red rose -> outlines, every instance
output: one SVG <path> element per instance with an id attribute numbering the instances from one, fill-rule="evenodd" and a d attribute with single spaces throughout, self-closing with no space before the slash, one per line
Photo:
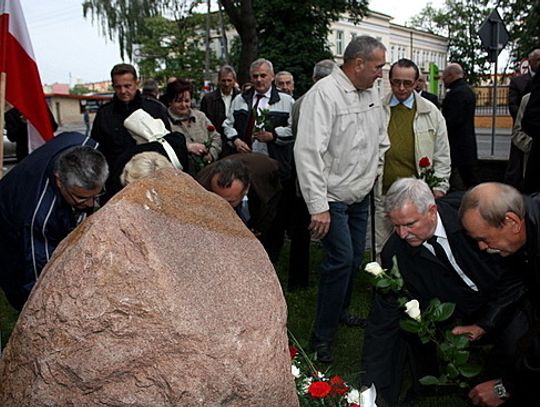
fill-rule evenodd
<path id="1" fill-rule="evenodd" d="M 424 157 L 422 157 L 419 162 L 419 167 L 422 168 L 426 168 L 431 166 L 431 163 L 428 157 L 426 156 Z"/>
<path id="2" fill-rule="evenodd" d="M 294 346 L 293 345 L 289 345 L 289 351 L 291 360 L 292 359 L 294 359 L 298 353 L 298 349 Z"/>
<path id="3" fill-rule="evenodd" d="M 354 403 L 349 406 L 350 407 L 361 407 L 361 405 Z"/>
<path id="4" fill-rule="evenodd" d="M 329 382 L 332 387 L 332 393 L 339 396 L 343 396 L 349 391 L 349 387 L 348 387 L 343 379 L 338 375 L 335 375 L 330 378 Z"/>
<path id="5" fill-rule="evenodd" d="M 211 124 L 210 123 L 207 127 L 207 130 L 210 132 L 212 132 L 216 130 L 214 126 Z"/>
<path id="6" fill-rule="evenodd" d="M 308 388 L 308 392 L 312 397 L 319 398 L 323 398 L 330 394 L 332 387 L 326 382 L 321 381 L 318 381 L 311 383 L 309 387 Z"/>

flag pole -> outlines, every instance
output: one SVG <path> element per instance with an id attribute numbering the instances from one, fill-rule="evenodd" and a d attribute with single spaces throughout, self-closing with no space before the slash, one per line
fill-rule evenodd
<path id="1" fill-rule="evenodd" d="M 0 129 L 2 133 L 2 138 L 0 142 L 0 180 L 3 176 L 4 158 L 4 139 L 5 113 L 6 89 L 6 82 L 7 78 L 6 67 L 6 46 L 8 27 L 9 16 L 6 18 L 0 17 Z M 5 12 L 2 8 L 1 13 Z M 2 3 L 2 7 L 6 6 Z"/>
<path id="2" fill-rule="evenodd" d="M 6 72 L 1 72 L 0 75 L 0 128 L 2 131 L 2 140 L 0 143 L 0 178 L 4 177 L 3 176 L 4 152 L 4 139 L 3 135 L 4 133 L 5 101 L 6 79 Z"/>

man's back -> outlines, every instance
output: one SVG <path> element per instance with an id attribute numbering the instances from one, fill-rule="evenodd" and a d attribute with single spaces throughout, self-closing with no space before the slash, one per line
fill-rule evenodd
<path id="1" fill-rule="evenodd" d="M 55 161 L 62 152 L 72 147 L 83 145 L 95 147 L 95 141 L 79 133 L 62 133 L 35 151 L 13 168 L 0 182 L 0 256 L 2 263 L 0 270 L 0 284 L 4 290 L 11 304 L 20 309 L 24 303 L 37 276 L 63 238 L 77 225 L 77 219 L 73 210 L 62 197 L 58 189 L 53 171 Z"/>

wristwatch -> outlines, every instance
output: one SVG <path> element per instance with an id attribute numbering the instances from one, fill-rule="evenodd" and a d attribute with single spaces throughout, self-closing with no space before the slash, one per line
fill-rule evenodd
<path id="1" fill-rule="evenodd" d="M 501 380 L 497 380 L 494 385 L 494 390 L 495 394 L 499 399 L 503 400 L 507 400 L 510 396 L 504 385 Z"/>

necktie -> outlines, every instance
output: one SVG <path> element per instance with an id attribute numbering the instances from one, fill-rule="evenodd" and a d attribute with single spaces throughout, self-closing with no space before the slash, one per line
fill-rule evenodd
<path id="1" fill-rule="evenodd" d="M 434 249 L 436 257 L 442 262 L 450 269 L 448 270 L 454 270 L 455 272 L 455 269 L 448 258 L 446 252 L 440 243 L 438 243 L 437 238 L 435 235 L 430 238 L 427 241 Z"/>
<path id="2" fill-rule="evenodd" d="M 246 131 L 244 135 L 243 141 L 251 147 L 252 143 L 252 137 L 257 111 L 258 105 L 260 101 L 264 96 L 263 94 L 255 94 L 256 100 L 254 105 L 250 112 L 250 115 L 248 120 L 248 124 L 246 128 Z"/>

